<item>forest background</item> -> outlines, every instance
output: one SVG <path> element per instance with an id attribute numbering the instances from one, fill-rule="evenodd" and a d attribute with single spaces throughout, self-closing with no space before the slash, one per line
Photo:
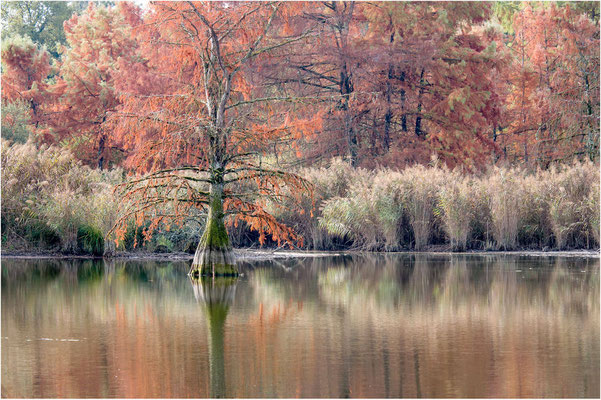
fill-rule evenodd
<path id="1" fill-rule="evenodd" d="M 197 56 L 204 51 L 187 38 L 198 19 L 233 41 L 224 57 L 240 55 L 243 63 L 224 66 L 237 70 L 227 105 L 237 146 L 227 150 L 252 162 L 253 175 L 237 175 L 236 190 L 225 204 L 227 230 L 234 247 L 289 245 L 307 249 L 418 250 L 599 248 L 599 2 L 437 2 L 159 3 L 142 6 L 127 2 L 2 2 L 2 247 L 4 251 L 43 251 L 101 255 L 119 250 L 180 251 L 194 252 L 206 223 L 206 206 L 193 195 L 203 192 L 206 181 L 181 172 L 201 163 L 209 143 L 190 133 L 204 122 L 202 97 L 195 94 L 207 81 Z M 170 169 L 179 169 L 170 175 L 162 173 L 152 201 L 132 183 Z M 265 181 L 266 170 L 300 180 Z M 227 17 L 240 29 L 225 31 Z M 207 91 L 223 89 L 218 82 Z"/>

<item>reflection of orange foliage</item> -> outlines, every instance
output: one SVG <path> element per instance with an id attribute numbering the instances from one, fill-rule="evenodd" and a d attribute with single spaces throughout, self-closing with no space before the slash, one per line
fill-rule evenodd
<path id="1" fill-rule="evenodd" d="M 263 324 L 270 325 L 277 324 L 285 321 L 289 317 L 291 318 L 302 311 L 302 302 L 294 302 L 296 305 L 296 311 L 293 307 L 293 300 L 289 299 L 287 303 L 283 306 L 279 303 L 270 306 L 269 310 L 265 313 L 264 308 L 264 303 L 260 301 L 258 308 L 257 314 L 249 319 L 249 325 L 254 326 L 256 325 L 263 326 Z M 264 316 L 267 315 L 267 320 L 264 322 Z"/>
<path id="2" fill-rule="evenodd" d="M 238 283 L 237 296 L 229 310 L 225 324 L 224 351 L 226 394 L 231 397 L 444 397 L 595 397 L 599 392 L 599 292 L 598 259 L 586 264 L 577 259 L 571 266 L 559 261 L 552 271 L 536 269 L 540 262 L 525 261 L 515 262 L 488 256 L 475 267 L 471 257 L 419 257 L 408 259 L 391 258 L 372 263 L 367 256 L 344 266 L 337 261 L 315 260 L 297 268 L 295 277 L 275 275 L 269 269 L 255 270 L 253 279 Z M 22 397 L 207 397 L 210 392 L 209 356 L 205 309 L 196 303 L 187 281 L 164 280 L 160 291 L 133 280 L 106 279 L 91 285 L 81 285 L 64 274 L 50 285 L 27 286 L 33 290 L 15 291 L 9 278 L 2 292 L 3 324 L 2 359 L 3 370 L 3 387 Z M 318 276 L 345 267 L 344 281 L 318 283 Z M 79 338 L 80 342 L 27 341 L 23 338 Z M 25 370 L 21 360 L 35 360 Z M 340 284 L 350 296 L 340 297 Z"/>

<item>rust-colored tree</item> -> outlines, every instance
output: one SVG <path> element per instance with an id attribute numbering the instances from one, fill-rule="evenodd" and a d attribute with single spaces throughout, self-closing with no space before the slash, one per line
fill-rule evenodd
<path id="1" fill-rule="evenodd" d="M 462 165 L 472 168 L 483 166 L 497 147 L 491 138 L 499 122 L 502 105 L 501 93 L 502 89 L 498 83 L 499 74 L 508 61 L 500 32 L 484 25 L 491 15 L 490 4 L 459 2 L 393 2 L 365 4 L 362 11 L 370 26 L 361 40 L 369 43 L 364 53 L 371 53 L 370 62 L 361 67 L 364 78 L 356 84 L 357 90 L 366 94 L 370 102 L 363 101 L 373 123 L 365 127 L 380 143 L 375 140 L 368 153 L 380 152 L 384 164 L 401 166 L 412 163 L 425 163 L 434 154 L 451 166 Z"/>
<path id="2" fill-rule="evenodd" d="M 357 109 L 355 88 L 357 68 L 361 59 L 359 51 L 353 46 L 355 39 L 359 34 L 357 20 L 361 16 L 356 2 L 342 1 L 306 2 L 289 23 L 297 30 L 304 28 L 311 30 L 314 34 L 286 49 L 285 57 L 286 62 L 282 68 L 264 71 L 267 82 L 277 85 L 286 85 L 305 95 L 323 100 L 320 106 L 324 115 L 323 131 L 305 146 L 305 157 L 312 159 L 341 155 L 347 157 L 352 165 L 357 165 L 358 147 L 357 127 L 360 117 Z"/>
<path id="3" fill-rule="evenodd" d="M 498 73 L 507 61 L 498 30 L 482 26 L 491 14 L 490 4 L 474 3 L 412 2 L 383 3 L 321 2 L 302 14 L 307 23 L 314 23 L 317 34 L 302 43 L 290 54 L 287 73 L 272 74 L 274 82 L 296 82 L 302 91 L 312 87 L 314 96 L 330 96 L 331 101 L 325 114 L 324 130 L 304 154 L 314 158 L 335 155 L 346 155 L 352 164 L 374 167 L 379 164 L 395 166 L 428 162 L 433 153 L 450 165 L 465 165 L 473 168 L 482 166 L 497 147 L 491 138 L 498 122 L 502 105 Z"/>
<path id="4" fill-rule="evenodd" d="M 50 56 L 46 49 L 37 45 L 28 37 L 16 36 L 5 41 L 2 45 L 2 61 L 3 65 L 2 78 L 2 103 L 18 102 L 27 108 L 28 122 L 31 126 L 33 132 L 37 134 L 44 127 L 48 117 L 48 105 L 54 97 L 47 79 L 53 70 L 50 64 Z"/>
<path id="5" fill-rule="evenodd" d="M 255 85 L 252 78 L 253 66 L 277 49 L 301 39 L 303 35 L 287 36 L 273 32 L 273 26 L 281 25 L 294 5 L 284 5 L 277 3 L 159 2 L 153 4 L 144 25 L 138 27 L 141 61 L 124 70 L 116 85 L 123 91 L 121 111 L 111 117 L 115 132 L 122 144 L 130 153 L 126 164 L 140 173 L 122 186 L 124 205 L 116 232 L 122 234 L 132 216 L 139 223 L 148 218 L 153 222 L 148 230 L 168 220 L 182 222 L 197 209 L 207 214 L 206 224 L 192 264 L 191 273 L 195 275 L 225 275 L 237 273 L 225 223 L 225 218 L 231 215 L 234 221 L 242 220 L 259 232 L 262 243 L 270 233 L 274 240 L 290 242 L 297 239 L 292 230 L 278 222 L 262 205 L 267 198 L 278 200 L 281 196 L 280 186 L 286 183 L 293 193 L 308 190 L 309 184 L 297 175 L 272 167 L 264 156 L 273 143 L 293 137 L 298 125 L 279 107 L 273 107 L 273 102 L 295 100 L 290 97 L 283 97 Z"/>
<path id="6" fill-rule="evenodd" d="M 528 4 L 514 16 L 514 34 L 511 47 L 514 52 L 514 63 L 508 71 L 509 92 L 506 98 L 507 110 L 505 129 L 508 134 L 507 143 L 510 157 L 518 161 L 546 167 L 552 162 L 562 161 L 576 157 L 595 160 L 599 155 L 599 26 L 587 13 L 574 12 L 569 4 L 561 7 L 551 4 L 534 8 Z"/>
<path id="7" fill-rule="evenodd" d="M 64 24 L 67 46 L 62 54 L 59 76 L 53 90 L 60 97 L 55 105 L 56 113 L 50 122 L 55 140 L 60 141 L 72 148 L 81 160 L 102 169 L 111 161 L 111 150 L 121 151 L 111 141 L 110 126 L 105 123 L 109 115 L 116 110 L 120 103 L 115 86 L 115 77 L 118 73 L 118 69 L 129 70 L 128 65 L 136 62 L 136 42 L 132 36 L 132 28 L 141 22 L 140 11 L 136 6 L 126 2 L 121 2 L 113 7 L 99 7 L 91 2 L 85 12 L 80 15 L 74 15 Z"/>

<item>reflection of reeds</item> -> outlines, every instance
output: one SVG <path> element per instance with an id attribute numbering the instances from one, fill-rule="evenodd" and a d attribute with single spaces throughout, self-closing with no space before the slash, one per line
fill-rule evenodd
<path id="1" fill-rule="evenodd" d="M 100 397 L 208 397 L 212 386 L 233 397 L 337 397 L 347 395 L 362 397 L 478 397 L 594 397 L 599 395 L 599 260 L 455 255 L 419 255 L 403 256 L 379 255 L 309 260 L 306 264 L 287 269 L 260 267 L 236 282 L 235 294 L 211 283 L 191 289 L 186 277 L 187 265 L 115 263 L 98 275 L 93 264 L 15 268 L 9 262 L 3 270 L 2 305 L 3 336 L 9 337 L 2 350 L 3 386 L 20 389 L 23 396 L 82 397 L 91 392 Z M 218 309 L 213 318 L 195 305 L 195 297 L 208 303 L 235 298 L 227 313 L 227 324 Z M 228 378 L 221 381 L 218 373 L 211 384 L 210 360 L 219 361 L 219 342 L 211 343 L 212 336 L 223 339 L 223 369 Z M 21 374 L 23 360 L 38 360 L 38 392 L 34 392 L 32 380 Z M 87 339 L 69 344 L 60 342 L 13 342 L 13 338 L 74 337 Z M 224 332 L 207 330 L 211 317 Z M 94 372 L 101 361 L 106 375 Z"/>
<path id="2" fill-rule="evenodd" d="M 314 396 L 330 387 L 336 388 L 333 396 L 343 395 L 344 388 L 354 395 L 396 396 L 415 397 L 419 392 L 426 397 L 537 396 L 566 393 L 595 395 L 600 389 L 594 377 L 598 370 L 594 361 L 599 352 L 599 277 L 594 272 L 600 264 L 595 260 L 585 268 L 587 278 L 584 282 L 562 264 L 582 265 L 583 261 L 559 261 L 551 273 L 538 261 L 492 256 L 486 259 L 463 256 L 418 256 L 404 266 L 392 257 L 359 257 L 368 265 L 356 269 L 334 265 L 315 270 L 319 284 L 318 304 L 303 303 L 306 310 L 321 309 L 322 313 L 303 312 L 294 320 L 294 326 L 312 327 L 306 335 L 317 335 L 316 341 L 299 339 L 298 347 L 315 349 L 316 357 L 299 350 L 316 375 L 324 378 L 309 384 L 301 379 L 305 370 L 297 371 L 303 389 L 297 395 Z M 261 336 L 262 343 L 276 349 L 284 349 L 286 335 L 281 329 Z M 399 286 L 386 299 L 378 288 L 392 280 Z M 286 365 L 285 361 L 265 359 L 263 368 Z M 324 360 L 323 355 L 333 351 L 337 354 L 334 360 Z M 268 274 L 263 274 L 264 280 L 255 282 L 269 287 Z M 592 350 L 592 359 L 581 353 L 581 348 Z M 562 380 L 563 374 L 569 374 L 572 380 L 567 383 Z M 541 354 L 553 355 L 552 361 L 541 358 Z M 562 365 L 573 365 L 576 370 L 566 370 Z M 282 385 L 275 393 L 288 393 Z M 565 279 L 557 281 L 556 274 L 564 274 Z M 385 376 L 401 377 L 386 382 Z M 278 299 L 264 298 L 267 303 Z M 540 392 L 544 381 L 546 392 Z M 284 291 L 279 299 L 288 297 Z"/>

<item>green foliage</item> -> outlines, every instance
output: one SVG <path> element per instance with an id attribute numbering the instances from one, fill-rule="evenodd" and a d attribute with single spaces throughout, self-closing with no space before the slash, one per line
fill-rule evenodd
<path id="1" fill-rule="evenodd" d="M 119 248 L 130 251 L 141 248 L 145 242 L 144 231 L 150 226 L 150 222 L 148 222 L 142 226 L 139 226 L 132 220 L 128 225 L 122 241 L 119 244 Z"/>
<path id="2" fill-rule="evenodd" d="M 1 130 L 1 137 L 6 140 L 21 143 L 25 143 L 28 139 L 31 133 L 29 126 L 30 117 L 29 112 L 29 107 L 24 101 L 12 101 L 14 102 L 3 101 L 1 108 L 2 119 Z"/>
<path id="3" fill-rule="evenodd" d="M 521 2 L 517 1 L 498 1 L 493 3 L 493 11 L 496 18 L 500 24 L 503 28 L 504 32 L 509 33 L 513 33 L 513 22 L 514 14 L 519 11 Z"/>
<path id="4" fill-rule="evenodd" d="M 35 220 L 30 224 L 26 225 L 25 230 L 26 239 L 31 243 L 35 243 L 37 247 L 42 248 L 55 248 L 59 246 L 61 239 L 58 233 L 53 229 L 45 223 L 41 221 Z"/>
<path id="5" fill-rule="evenodd" d="M 91 254 L 95 256 L 102 256 L 104 252 L 104 238 L 102 232 L 98 229 L 93 226 L 87 225 L 83 225 L 78 228 L 77 239 L 78 247 L 80 251 L 86 254 Z"/>
<path id="6" fill-rule="evenodd" d="M 74 11 L 82 8 L 75 2 L 51 1 L 17 1 L 13 2 L 2 2 L 0 8 L 0 18 L 2 26 L 2 41 L 16 35 L 27 36 L 37 43 L 42 46 L 46 46 L 53 57 L 58 58 L 59 54 L 58 45 L 65 45 L 66 41 L 63 26 L 64 21 L 70 18 Z"/>
<path id="7" fill-rule="evenodd" d="M 156 237 L 156 245 L 165 245 L 172 251 L 194 253 L 199 242 L 201 234 L 204 230 L 204 224 L 190 222 L 182 225 L 183 226 L 172 226 L 168 229 L 164 228 L 160 230 L 161 234 Z"/>
<path id="8" fill-rule="evenodd" d="M 161 235 L 157 238 L 155 246 L 154 251 L 158 253 L 168 253 L 172 252 L 174 248 L 174 244 L 168 239 L 165 236 Z"/>

